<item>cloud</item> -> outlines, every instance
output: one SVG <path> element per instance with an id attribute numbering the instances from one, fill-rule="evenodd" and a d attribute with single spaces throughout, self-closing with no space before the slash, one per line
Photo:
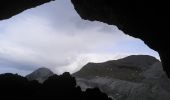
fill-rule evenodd
<path id="1" fill-rule="evenodd" d="M 39 67 L 45 66 L 49 68 L 58 74 L 68 71 L 72 73 L 80 69 L 84 65 L 89 62 L 101 62 L 109 60 L 116 59 L 127 56 L 133 54 L 151 54 L 152 56 L 159 57 L 159 55 L 154 51 L 148 48 L 141 40 L 133 38 L 127 35 L 126 35 L 115 26 L 108 25 L 101 22 L 93 22 L 82 20 L 75 11 L 69 0 L 57 0 L 57 1 L 46 4 L 33 9 L 28 10 L 16 16 L 11 19 L 2 21 L 0 23 L 0 68 L 1 72 L 15 72 L 25 75 Z"/>

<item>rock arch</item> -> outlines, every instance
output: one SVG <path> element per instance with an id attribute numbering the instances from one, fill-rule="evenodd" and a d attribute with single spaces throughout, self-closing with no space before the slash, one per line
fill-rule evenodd
<path id="1" fill-rule="evenodd" d="M 155 1 L 155 0 L 151 1 L 145 0 L 138 1 L 132 0 L 124 1 L 126 0 L 71 0 L 76 10 L 80 16 L 84 19 L 93 21 L 95 20 L 118 26 L 118 28 L 124 31 L 125 33 L 130 35 L 141 39 L 149 46 L 153 49 L 159 52 L 162 62 L 164 68 L 169 78 L 170 76 L 170 65 L 169 58 L 170 60 L 170 55 L 169 51 L 170 51 L 168 43 L 169 42 L 168 35 L 169 31 L 168 33 L 169 16 L 168 1 L 164 2 L 159 0 Z M 54 0 L 1 0 L 0 3 L 0 20 L 8 19 L 9 18 L 25 10 Z"/>

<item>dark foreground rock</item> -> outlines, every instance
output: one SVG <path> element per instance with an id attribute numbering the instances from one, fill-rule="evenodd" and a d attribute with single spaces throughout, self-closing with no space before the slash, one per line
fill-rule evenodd
<path id="1" fill-rule="evenodd" d="M 76 84 L 75 78 L 71 77 L 69 73 L 65 73 L 59 76 L 58 75 L 54 75 L 50 77 L 42 84 L 36 81 L 28 81 L 27 78 L 25 78 L 16 74 L 12 74 L 9 73 L 5 74 L 1 74 L 0 77 L 0 95 L 3 100 L 9 100 L 13 99 L 20 100 L 27 99 L 32 100 L 32 99 L 51 100 L 111 100 L 106 94 L 101 92 L 98 88 L 91 89 L 87 89 L 85 92 L 81 91 L 80 87 L 77 87 Z"/>

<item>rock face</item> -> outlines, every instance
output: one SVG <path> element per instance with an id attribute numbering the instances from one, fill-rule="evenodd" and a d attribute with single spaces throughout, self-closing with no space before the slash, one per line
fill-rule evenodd
<path id="1" fill-rule="evenodd" d="M 0 3 L 0 20 L 7 19 L 27 9 L 32 8 L 45 3 L 52 1 L 55 1 L 53 0 L 1 0 Z"/>
<path id="2" fill-rule="evenodd" d="M 130 56 L 122 59 L 110 61 L 102 63 L 90 63 L 86 65 L 79 71 L 73 74 L 74 77 L 76 77 L 77 83 L 80 87 L 84 90 L 88 88 L 98 87 L 104 92 L 108 94 L 114 100 L 169 100 L 170 96 L 170 81 L 166 76 L 162 68 L 161 62 L 158 60 L 150 56 L 142 55 L 138 55 L 140 56 Z"/>
<path id="3" fill-rule="evenodd" d="M 38 69 L 26 76 L 27 79 L 31 81 L 33 80 L 37 80 L 38 82 L 42 83 L 49 78 L 49 77 L 54 75 L 54 73 L 50 70 L 47 68 L 40 68 Z"/>
<path id="4" fill-rule="evenodd" d="M 88 20 L 94 21 L 95 20 L 107 23 L 107 24 L 116 25 L 120 29 L 126 33 L 134 37 L 142 39 L 145 43 L 153 49 L 159 52 L 164 69 L 169 77 L 170 77 L 170 60 L 169 62 L 170 56 L 170 48 L 168 43 L 169 41 L 168 35 L 169 31 L 169 5 L 168 1 L 162 0 L 164 1 L 156 0 L 158 1 L 152 0 L 151 1 L 145 0 L 137 0 L 139 1 L 131 0 L 126 1 L 124 0 L 71 0 L 75 8 L 75 9 L 78 13 L 83 19 Z"/>

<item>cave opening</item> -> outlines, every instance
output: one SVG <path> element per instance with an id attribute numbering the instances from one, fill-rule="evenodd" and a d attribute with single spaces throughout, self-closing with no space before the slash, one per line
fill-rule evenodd
<path id="1" fill-rule="evenodd" d="M 60 74 L 66 71 L 73 73 L 81 69 L 85 65 L 89 62 L 93 62 L 96 63 L 120 59 L 132 55 L 149 55 L 154 57 L 159 60 L 160 60 L 159 54 L 155 51 L 149 48 L 142 40 L 126 35 L 114 25 L 108 25 L 104 23 L 96 21 L 91 22 L 91 21 L 81 19 L 75 10 L 71 2 L 67 0 L 58 0 L 60 1 L 55 1 L 42 5 L 38 7 L 27 10 L 18 15 L 14 16 L 10 19 L 1 21 L 0 25 L 1 31 L 0 37 L 1 41 L 0 43 L 1 47 L 0 51 L 2 56 L 1 57 L 1 65 L 5 65 L 5 68 L 1 68 L 1 72 L 6 71 L 10 72 L 12 71 L 17 73 L 21 70 L 20 74 L 25 75 L 38 68 L 43 66 L 48 67 L 52 70 L 59 74 Z"/>
<path id="2" fill-rule="evenodd" d="M 61 74 L 64 72 L 70 72 L 75 78 L 76 76 L 77 83 L 83 90 L 94 87 L 98 87 L 104 92 L 108 94 L 112 99 L 121 100 L 132 100 L 137 98 L 141 98 L 144 100 L 159 98 L 157 100 L 163 99 L 168 100 L 170 92 L 169 85 L 169 81 L 163 70 L 159 54 L 155 51 L 150 48 L 140 39 L 132 37 L 126 34 L 117 27 L 113 25 L 109 25 L 102 22 L 96 21 L 90 21 L 81 19 L 75 10 L 70 0 L 58 0 L 25 11 L 9 19 L 0 22 L 0 66 L 0 73 L 4 73 L 8 72 L 13 73 L 18 73 L 22 75 L 26 75 L 34 70 L 39 68 L 44 67 L 48 68 L 57 74 Z"/>

